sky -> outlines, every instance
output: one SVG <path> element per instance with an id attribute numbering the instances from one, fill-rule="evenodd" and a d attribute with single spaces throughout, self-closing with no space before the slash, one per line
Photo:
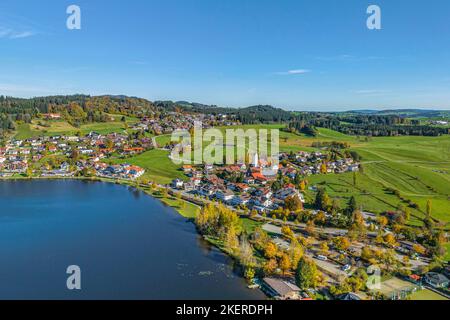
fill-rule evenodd
<path id="1" fill-rule="evenodd" d="M 356 109 L 382 109 L 403 108 L 450 109 L 450 0 L 370 0 L 135 0 L 123 1 L 101 0 L 1 0 L 0 5 L 0 95 L 24 97 L 80 93 L 95 95 L 106 94 L 122 94 L 156 100 L 182 100 L 233 107 L 242 107 L 258 104 L 269 104 L 289 110 L 334 111 Z M 381 12 L 381 30 L 369 30 L 366 25 L 368 5 L 379 5 Z M 81 10 L 81 30 L 69 30 L 66 26 L 68 5 L 78 5 Z"/>

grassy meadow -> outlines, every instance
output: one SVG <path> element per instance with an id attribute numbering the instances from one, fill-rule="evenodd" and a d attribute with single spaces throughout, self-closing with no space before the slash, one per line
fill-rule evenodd
<path id="1" fill-rule="evenodd" d="M 52 120 L 48 121 L 42 120 L 33 120 L 31 124 L 22 123 L 17 125 L 15 139 L 25 139 L 42 135 L 46 136 L 65 135 L 76 135 L 77 133 L 86 134 L 93 131 L 103 134 L 111 133 L 112 132 L 123 133 L 126 129 L 125 123 L 129 125 L 138 121 L 134 118 L 127 117 L 125 122 L 121 122 L 121 116 L 112 116 L 114 121 L 84 124 L 77 128 L 65 121 L 59 120 Z"/>

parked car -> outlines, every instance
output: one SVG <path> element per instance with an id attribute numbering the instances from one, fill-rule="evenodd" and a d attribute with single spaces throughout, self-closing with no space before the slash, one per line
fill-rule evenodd
<path id="1" fill-rule="evenodd" d="M 351 268 L 352 267 L 348 264 L 347 264 L 342 267 L 342 271 L 346 272 L 350 270 Z"/>
<path id="2" fill-rule="evenodd" d="M 317 255 L 316 258 L 319 260 L 323 261 L 327 261 L 329 259 L 325 256 L 321 255 Z"/>

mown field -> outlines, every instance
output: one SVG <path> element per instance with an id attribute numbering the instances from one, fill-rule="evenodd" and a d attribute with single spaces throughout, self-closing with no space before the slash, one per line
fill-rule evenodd
<path id="1" fill-rule="evenodd" d="M 167 151 L 154 149 L 133 157 L 125 159 L 118 159 L 110 161 L 113 163 L 127 163 L 139 166 L 146 169 L 146 172 L 143 177 L 160 184 L 166 184 L 170 183 L 173 179 L 177 178 L 184 179 L 186 178 L 181 170 L 179 166 L 175 165 L 168 157 L 169 153 Z"/>
<path id="2" fill-rule="evenodd" d="M 98 123 L 93 123 L 81 125 L 79 128 L 73 126 L 65 121 L 54 120 L 50 121 L 38 120 L 33 120 L 31 124 L 18 124 L 15 136 L 18 139 L 25 139 L 41 135 L 47 136 L 62 135 L 74 135 L 78 133 L 85 134 L 94 131 L 103 134 L 111 133 L 112 132 L 123 133 L 126 129 L 125 123 L 129 125 L 138 121 L 134 118 L 126 117 L 126 121 L 124 122 L 120 121 L 122 116 L 115 115 L 117 116 L 112 116 L 114 121 Z"/>
<path id="3" fill-rule="evenodd" d="M 448 299 L 443 296 L 432 291 L 427 289 L 426 289 L 415 292 L 410 296 L 411 300 L 422 300 L 441 301 L 447 301 Z"/>

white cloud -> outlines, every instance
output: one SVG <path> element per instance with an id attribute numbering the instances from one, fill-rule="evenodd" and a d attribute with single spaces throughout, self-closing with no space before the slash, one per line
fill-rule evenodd
<path id="1" fill-rule="evenodd" d="M 27 38 L 35 35 L 35 33 L 31 31 L 23 31 L 25 32 L 13 33 L 10 35 L 10 39 L 16 39 Z"/>
<path id="2" fill-rule="evenodd" d="M 300 75 L 305 74 L 311 72 L 310 70 L 304 69 L 292 69 L 294 70 L 290 70 L 283 72 L 279 72 L 275 74 L 279 75 Z"/>
<path id="3" fill-rule="evenodd" d="M 35 35 L 36 33 L 32 31 L 28 30 L 14 30 L 10 28 L 0 27 L 0 38 L 7 39 L 18 39 L 27 38 Z"/>
<path id="4" fill-rule="evenodd" d="M 145 61 L 141 60 L 134 60 L 129 62 L 131 63 L 129 64 L 138 65 L 145 65 L 149 64 Z"/>

